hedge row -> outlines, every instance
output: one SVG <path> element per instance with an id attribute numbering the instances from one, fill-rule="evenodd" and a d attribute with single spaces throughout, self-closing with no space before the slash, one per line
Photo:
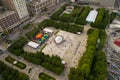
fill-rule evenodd
<path id="1" fill-rule="evenodd" d="M 57 74 L 61 74 L 63 72 L 64 68 L 64 66 L 61 62 L 60 58 L 58 57 L 52 56 L 54 57 L 49 57 L 48 55 L 44 55 L 44 54 L 40 52 L 35 54 L 31 53 L 24 52 L 23 48 L 26 43 L 27 43 L 25 38 L 21 38 L 19 39 L 12 43 L 12 44 L 9 48 L 8 50 L 13 54 L 17 55 L 18 56 L 23 56 L 24 58 L 24 59 L 28 60 L 28 61 L 38 65 L 40 65 L 49 70 L 56 73 Z M 6 60 L 12 63 L 14 63 L 9 58 L 6 58 Z M 16 47 L 18 49 L 16 52 Z M 16 44 L 19 43 L 21 44 Z M 17 64 L 16 65 L 17 67 Z"/>
<path id="2" fill-rule="evenodd" d="M 102 26 L 97 28 L 101 29 L 105 29 L 108 25 L 109 21 L 109 16 L 110 18 L 109 14 L 109 10 L 105 10 L 105 12 L 103 18 L 103 19 L 100 26 Z"/>
<path id="3" fill-rule="evenodd" d="M 88 35 L 88 38 L 86 50 L 83 56 L 79 62 L 78 69 L 79 71 L 80 69 L 80 73 L 82 77 L 83 75 L 84 79 L 88 77 L 89 77 L 89 75 L 91 71 L 92 62 L 95 54 L 97 43 L 99 35 L 99 30 L 97 30 L 95 29 L 92 33 Z"/>
<path id="4" fill-rule="evenodd" d="M 103 29 L 102 31 L 101 29 L 99 37 L 100 41 L 98 48 L 100 50 L 104 48 L 106 41 L 107 34 L 106 33 Z"/>
<path id="5" fill-rule="evenodd" d="M 91 26 L 95 28 L 104 29 L 105 29 L 108 24 L 109 20 L 109 11 L 104 9 L 105 8 L 99 8 L 98 10 L 98 14 L 96 19 L 94 23 L 91 23 Z"/>
<path id="6" fill-rule="evenodd" d="M 64 10 L 62 7 L 61 9 L 60 9 L 54 13 L 53 14 L 50 18 L 54 20 L 59 20 L 59 16 L 61 15 Z"/>
<path id="7" fill-rule="evenodd" d="M 70 16 L 70 14 L 66 14 L 64 13 L 63 15 L 59 16 L 59 21 L 66 22 L 68 22 L 73 23 L 74 21 L 74 17 Z"/>
<path id="8" fill-rule="evenodd" d="M 77 9 L 77 6 L 74 6 L 74 9 L 70 14 L 64 13 L 60 15 L 59 16 L 58 20 L 64 22 L 68 22 L 73 23 L 75 19 L 76 18 L 71 15 L 74 14 L 76 9 Z M 65 10 L 65 9 L 64 8 L 64 10 Z"/>
<path id="9" fill-rule="evenodd" d="M 101 50 L 98 50 L 96 53 L 94 60 L 94 63 L 92 68 L 91 75 L 90 74 L 89 80 L 105 80 L 107 76 L 107 62 L 105 54 L 106 53 Z"/>
<path id="10" fill-rule="evenodd" d="M 113 12 L 110 14 L 110 23 L 112 23 L 114 19 L 115 19 L 117 14 Z"/>
<path id="11" fill-rule="evenodd" d="M 27 38 L 27 39 L 31 40 L 35 35 L 36 37 L 36 33 L 37 35 L 40 31 L 39 28 L 35 28 L 33 29 L 25 34 L 25 35 Z"/>
<path id="12" fill-rule="evenodd" d="M 80 16 L 80 15 L 82 12 L 84 8 L 85 7 L 78 7 L 70 14 L 72 17 L 76 17 Z"/>
<path id="13" fill-rule="evenodd" d="M 87 24 L 86 18 L 88 15 L 91 9 L 89 6 L 85 6 L 87 7 L 84 7 L 84 9 L 80 16 L 76 19 L 76 24 L 84 25 Z"/>
<path id="14" fill-rule="evenodd" d="M 54 56 L 50 57 L 48 55 L 44 55 L 44 53 L 40 52 L 39 52 L 35 54 L 31 53 L 24 53 L 23 58 L 28 61 L 34 64 L 39 65 L 40 65 L 45 68 L 59 75 L 64 71 L 64 66 L 61 62 L 61 60 L 58 56 Z"/>
<path id="15" fill-rule="evenodd" d="M 64 68 L 64 66 L 61 62 L 61 60 L 57 61 L 54 60 L 54 58 L 55 57 L 50 57 L 47 55 L 43 55 L 44 54 L 40 52 L 36 54 L 37 55 L 30 53 L 32 54 L 25 52 L 24 52 L 23 48 L 27 42 L 27 40 L 23 37 L 20 38 L 12 43 L 11 45 L 8 49 L 10 52 L 18 56 L 22 56 L 21 55 L 27 60 L 30 62 L 34 63 L 35 64 L 40 65 L 49 70 L 56 73 L 57 74 L 61 74 L 63 72 Z M 60 29 L 74 33 L 78 32 L 82 32 L 83 31 L 83 27 L 81 27 L 77 25 L 65 23 L 52 21 L 53 20 L 46 20 L 44 21 L 38 25 L 38 28 L 34 28 L 37 30 L 32 29 L 35 31 L 33 31 L 35 34 L 33 34 L 30 35 L 32 39 L 33 37 L 37 32 L 38 32 L 38 30 L 45 28 L 43 27 L 52 26 L 56 28 L 56 29 Z M 46 61 L 47 57 L 48 59 L 50 60 Z M 44 56 L 40 57 L 42 55 Z M 49 61 L 51 62 L 48 62 Z M 54 61 L 54 64 L 53 62 Z"/>
<path id="16" fill-rule="evenodd" d="M 105 53 L 103 50 L 106 40 L 106 32 L 103 30 L 102 29 L 99 36 L 100 40 L 100 41 L 98 45 L 98 48 L 96 52 L 95 56 L 93 60 L 91 71 L 91 73 L 89 77 L 89 80 L 105 80 L 107 76 L 107 62 L 106 58 Z"/>
<path id="17" fill-rule="evenodd" d="M 54 13 L 53 14 L 50 18 L 54 20 L 59 20 L 59 16 L 62 14 L 65 9 L 67 5 L 64 5 L 63 7 L 58 10 Z"/>
<path id="18" fill-rule="evenodd" d="M 84 54 L 80 60 L 78 65 L 77 69 L 71 68 L 71 71 L 69 75 L 69 80 L 84 80 L 88 79 L 89 76 L 91 71 L 92 62 L 95 54 L 97 42 L 99 35 L 99 30 L 96 29 L 94 30 L 88 35 L 88 39 L 87 44 L 88 44 L 86 48 L 86 50 Z"/>
<path id="19" fill-rule="evenodd" d="M 1 60 L 0 62 L 0 74 L 2 78 L 1 80 L 29 80 L 29 76 L 23 73 L 22 73 L 15 69 L 13 69 L 4 64 Z"/>
<path id="20" fill-rule="evenodd" d="M 51 19 L 53 19 L 53 20 L 58 20 L 64 22 L 76 23 L 76 24 L 85 25 L 87 24 L 86 18 L 88 16 L 88 14 L 90 12 L 91 8 L 89 6 L 80 7 L 78 6 L 76 7 L 75 5 L 74 8 L 75 8 L 71 14 L 66 14 L 66 13 L 62 14 L 65 9 L 66 6 L 64 6 L 64 8 L 62 8 L 53 14 L 51 17 Z M 62 15 L 61 15 L 62 14 Z"/>
<path id="21" fill-rule="evenodd" d="M 64 13 L 60 16 L 63 17 L 70 17 L 70 14 Z"/>
<path id="22" fill-rule="evenodd" d="M 30 23 L 26 25 L 22 28 L 26 30 L 33 26 L 33 24 L 30 24 Z"/>
<path id="23" fill-rule="evenodd" d="M 66 8 L 67 5 L 64 5 L 64 6 L 53 14 L 50 18 L 54 20 L 58 20 L 64 22 L 73 22 L 74 20 L 75 19 L 68 14 L 62 14 Z"/>
<path id="24" fill-rule="evenodd" d="M 81 32 L 82 32 L 84 28 L 80 26 L 75 24 L 71 24 L 60 22 L 56 22 L 52 20 L 45 20 L 45 21 L 38 25 L 40 29 L 42 26 L 42 28 L 47 26 L 51 26 L 57 29 L 59 29 L 70 32 L 74 33 Z"/>
<path id="25" fill-rule="evenodd" d="M 25 69 L 26 67 L 27 66 L 23 63 L 9 56 L 5 58 L 6 61 L 12 64 L 21 69 Z M 17 61 L 16 65 L 15 63 L 14 65 L 14 61 Z"/>
<path id="26" fill-rule="evenodd" d="M 78 65 L 77 69 L 73 68 L 70 69 L 70 74 L 68 75 L 69 79 L 70 80 L 105 80 L 107 76 L 107 66 L 105 54 L 102 50 L 104 46 L 106 37 L 106 35 L 105 31 L 93 29 L 90 29 L 87 34 L 88 34 L 88 40 L 87 44 L 88 44 L 86 48 L 87 48 L 86 51 L 80 60 Z M 98 40 L 100 37 L 100 43 Z"/>
<path id="27" fill-rule="evenodd" d="M 102 22 L 104 14 L 105 9 L 103 8 L 99 8 L 98 11 L 98 15 L 94 24 L 100 24 Z"/>
<path id="28" fill-rule="evenodd" d="M 64 66 L 61 62 L 61 60 L 58 56 L 54 56 L 50 57 L 47 55 L 43 55 L 45 54 L 41 52 L 35 53 L 37 54 L 24 52 L 23 48 L 26 43 L 27 43 L 25 38 L 21 38 L 19 39 L 12 43 L 12 44 L 9 48 L 8 50 L 13 54 L 18 55 L 16 56 L 21 56 L 26 60 L 32 63 L 43 66 L 45 68 L 55 73 L 60 75 L 64 70 Z M 7 61 L 8 61 L 12 63 L 13 59 L 11 62 L 10 59 L 9 58 L 9 61 L 7 57 Z M 16 50 L 17 47 L 17 52 Z M 20 42 L 17 42 L 18 41 Z M 17 44 L 18 43 L 20 44 Z"/>
<path id="29" fill-rule="evenodd" d="M 11 46 L 8 47 L 8 51 L 17 56 L 21 56 L 19 55 L 24 54 L 24 52 L 23 48 L 27 42 L 27 41 L 24 37 L 20 37 L 20 38 L 12 43 Z"/>
<path id="30" fill-rule="evenodd" d="M 52 77 L 45 73 L 40 73 L 39 75 L 39 79 L 42 80 L 54 80 L 56 79 Z"/>
<path id="31" fill-rule="evenodd" d="M 84 8 L 85 7 L 74 6 L 74 9 L 71 14 L 65 14 L 67 13 L 62 14 L 66 8 L 67 5 L 64 5 L 63 7 L 54 13 L 51 17 L 51 19 L 56 20 L 63 21 L 61 22 L 65 22 L 76 23 L 74 22 L 76 19 L 76 17 L 80 16 Z"/>

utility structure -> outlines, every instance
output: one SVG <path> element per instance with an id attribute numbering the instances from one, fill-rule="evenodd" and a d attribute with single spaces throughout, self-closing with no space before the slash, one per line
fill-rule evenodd
<path id="1" fill-rule="evenodd" d="M 108 36 L 107 41 L 108 41 L 106 46 L 106 50 L 107 64 L 108 76 L 107 80 L 120 80 L 120 51 L 118 51 L 114 48 L 113 47 L 112 45 L 114 44 L 109 41 L 109 39 L 110 41 L 112 37 L 110 36 Z"/>

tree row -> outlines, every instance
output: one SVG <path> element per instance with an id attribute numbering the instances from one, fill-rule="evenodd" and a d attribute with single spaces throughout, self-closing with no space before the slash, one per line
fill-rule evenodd
<path id="1" fill-rule="evenodd" d="M 106 8 L 99 8 L 97 9 L 98 13 L 97 17 L 94 23 L 92 21 L 91 25 L 92 27 L 101 29 L 105 29 L 109 22 L 109 11 L 107 10 L 104 9 Z"/>
<path id="2" fill-rule="evenodd" d="M 105 79 L 107 76 L 107 68 L 106 57 L 104 51 L 101 50 L 104 48 L 106 36 L 106 35 L 105 31 L 95 29 L 91 29 L 89 30 L 88 31 L 88 39 L 85 53 L 84 54 L 80 60 L 77 68 L 75 69 L 76 68 L 71 68 L 70 73 L 68 76 L 69 78 L 69 80 L 105 80 Z M 102 68 L 101 70 L 100 66 L 101 64 Z"/>
<path id="3" fill-rule="evenodd" d="M 2 79 L 0 80 L 29 80 L 29 76 L 23 73 L 22 73 L 15 69 L 13 69 L 4 64 L 1 60 L 0 63 L 0 75 L 2 75 Z"/>

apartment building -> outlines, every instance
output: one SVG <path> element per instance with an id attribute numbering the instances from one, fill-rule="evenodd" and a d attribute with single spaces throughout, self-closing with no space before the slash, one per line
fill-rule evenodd
<path id="1" fill-rule="evenodd" d="M 39 14 L 46 9 L 54 5 L 57 1 L 58 0 L 34 0 L 30 2 L 27 4 L 27 5 L 29 13 L 33 15 L 38 15 Z"/>
<path id="2" fill-rule="evenodd" d="M 16 12 L 14 11 L 9 11 L 5 9 L 2 7 L 0 7 L 0 32 L 5 31 L 3 30 L 11 29 L 17 26 L 18 25 L 20 20 Z"/>
<path id="3" fill-rule="evenodd" d="M 27 11 L 26 1 L 24 0 L 2 0 L 4 5 L 5 6 L 10 10 L 16 11 L 21 21 L 22 20 L 23 21 L 29 18 L 28 9 Z"/>

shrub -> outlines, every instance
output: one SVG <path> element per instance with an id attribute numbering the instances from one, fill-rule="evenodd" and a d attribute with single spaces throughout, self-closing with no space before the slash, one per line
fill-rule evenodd
<path id="1" fill-rule="evenodd" d="M 116 17 L 116 13 L 112 12 L 110 15 L 110 22 L 111 24 Z"/>
<path id="2" fill-rule="evenodd" d="M 74 33 L 78 32 L 82 32 L 84 28 L 80 26 L 75 24 L 71 24 L 60 22 L 56 22 L 52 20 L 46 20 L 44 21 L 45 25 L 43 26 L 51 26 L 57 29 L 65 30 L 66 31 Z"/>
<path id="3" fill-rule="evenodd" d="M 72 17 L 76 17 L 80 16 L 80 15 L 84 9 L 84 7 L 78 7 L 70 14 Z"/>
<path id="4" fill-rule="evenodd" d="M 29 76 L 23 73 L 22 73 L 15 69 L 13 69 L 4 64 L 1 60 L 0 62 L 0 69 L 1 71 L 2 69 L 2 73 L 0 70 L 2 79 L 3 80 L 29 80 Z"/>
<path id="5" fill-rule="evenodd" d="M 45 73 L 40 73 L 39 75 L 39 79 L 42 80 L 54 80 L 56 79 L 51 76 Z"/>
<path id="6" fill-rule="evenodd" d="M 61 62 L 61 60 L 58 56 L 54 56 L 50 57 L 48 55 L 44 55 L 44 53 L 40 52 L 39 52 L 35 54 L 31 53 L 27 53 L 23 55 L 24 59 L 34 64 L 39 65 L 40 65 L 45 68 L 59 75 L 64 71 L 64 66 Z"/>
<path id="7" fill-rule="evenodd" d="M 87 24 L 86 18 L 91 9 L 89 6 L 86 6 L 81 14 L 76 20 L 76 24 L 84 25 Z"/>
<path id="8" fill-rule="evenodd" d="M 20 37 L 19 39 L 15 41 L 8 47 L 8 51 L 17 56 L 21 56 L 19 55 L 24 54 L 24 52 L 23 48 L 27 42 L 27 41 L 24 37 Z"/>
<path id="9" fill-rule="evenodd" d="M 98 14 L 96 19 L 94 23 L 91 23 L 91 26 L 95 28 L 104 29 L 105 29 L 108 24 L 109 20 L 109 11 L 104 9 L 105 8 L 99 8 L 98 10 Z"/>
<path id="10" fill-rule="evenodd" d="M 69 76 L 68 74 L 69 80 L 105 80 L 107 76 L 107 65 L 105 53 L 102 50 L 104 46 L 106 37 L 106 32 L 103 30 L 91 29 L 87 31 L 88 35 L 88 38 L 86 50 L 84 54 L 80 60 L 79 61 L 78 67 L 75 69 L 76 68 L 71 68 L 70 71 Z M 99 44 L 97 41 L 98 41 L 98 40 L 99 37 L 101 39 Z M 98 45 L 99 45 L 97 50 L 96 48 L 97 44 Z"/>
<path id="11" fill-rule="evenodd" d="M 27 38 L 27 39 L 32 40 L 30 39 L 34 38 L 35 35 L 39 33 L 40 29 L 39 31 L 39 28 L 34 28 L 34 29 L 25 34 Z"/>

